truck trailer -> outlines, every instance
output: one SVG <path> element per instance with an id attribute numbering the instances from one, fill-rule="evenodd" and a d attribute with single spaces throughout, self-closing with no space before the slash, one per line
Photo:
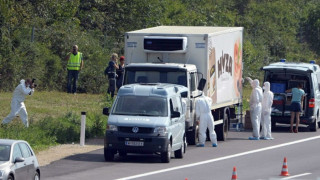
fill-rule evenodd
<path id="1" fill-rule="evenodd" d="M 212 112 L 215 122 L 215 130 L 217 134 L 217 139 L 221 141 L 226 140 L 231 118 L 237 118 L 241 111 L 242 97 L 242 74 L 243 64 L 242 57 L 243 27 L 213 27 L 191 26 L 157 26 L 159 27 L 148 28 L 125 33 L 125 48 L 126 64 L 123 84 L 144 83 L 167 83 L 183 85 L 188 88 L 187 97 L 186 96 L 187 105 L 186 124 L 187 140 L 189 144 L 195 144 L 197 139 L 197 127 L 195 112 L 195 103 L 198 97 L 203 93 L 212 99 Z"/>

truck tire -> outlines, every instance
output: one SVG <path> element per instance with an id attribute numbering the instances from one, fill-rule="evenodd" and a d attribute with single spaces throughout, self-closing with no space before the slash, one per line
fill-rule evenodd
<path id="1" fill-rule="evenodd" d="M 195 145 L 196 144 L 198 135 L 197 131 L 198 127 L 197 129 L 198 126 L 197 125 L 195 126 L 194 127 L 192 131 L 187 131 L 187 140 L 188 144 L 193 145 Z"/>
<path id="2" fill-rule="evenodd" d="M 106 148 L 104 148 L 104 155 L 105 161 L 113 161 L 114 159 L 115 152 L 111 150 L 109 150 Z"/>
<path id="3" fill-rule="evenodd" d="M 216 129 L 217 139 L 219 141 L 226 141 L 227 137 L 228 130 L 229 116 L 225 108 L 223 116 L 223 124 L 221 124 L 217 125 L 215 129 Z"/>
<path id="4" fill-rule="evenodd" d="M 184 155 L 184 154 L 186 151 L 186 139 L 184 135 L 183 140 L 183 142 L 181 148 L 178 150 L 174 151 L 175 157 L 176 158 L 182 159 Z"/>
<path id="5" fill-rule="evenodd" d="M 172 148 L 171 150 L 171 144 L 169 143 L 167 147 L 167 150 L 166 151 L 161 153 L 161 162 L 164 163 L 169 163 L 171 159 L 171 152 Z"/>

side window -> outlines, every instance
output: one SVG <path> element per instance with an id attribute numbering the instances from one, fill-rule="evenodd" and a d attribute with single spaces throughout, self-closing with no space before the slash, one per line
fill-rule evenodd
<path id="1" fill-rule="evenodd" d="M 174 97 L 169 101 L 172 101 L 172 105 L 173 111 L 175 111 L 182 112 L 181 101 L 178 97 Z"/>
<path id="2" fill-rule="evenodd" d="M 190 92 L 197 90 L 196 89 L 196 73 L 190 73 L 190 81 L 189 79 L 190 83 L 189 81 L 190 87 Z"/>
<path id="3" fill-rule="evenodd" d="M 317 90 L 318 89 L 320 85 L 320 73 L 318 73 L 316 74 L 317 78 L 317 88 L 318 86 Z M 319 90 L 320 90 L 320 89 L 319 89 Z"/>
<path id="4" fill-rule="evenodd" d="M 13 154 L 13 160 L 14 160 L 18 157 L 23 157 L 19 146 L 20 145 L 16 144 L 14 145 Z"/>
<path id="5" fill-rule="evenodd" d="M 30 157 L 31 155 L 31 153 L 29 147 L 28 148 L 27 144 L 23 143 L 19 143 L 22 153 L 23 157 L 26 158 Z"/>

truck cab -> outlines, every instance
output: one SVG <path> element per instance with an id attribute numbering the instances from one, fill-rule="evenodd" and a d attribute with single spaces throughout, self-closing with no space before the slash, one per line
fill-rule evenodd
<path id="1" fill-rule="evenodd" d="M 185 119 L 185 108 L 183 105 L 181 94 L 187 91 L 185 87 L 171 84 L 149 83 L 143 83 L 139 84 L 135 84 L 125 85 L 121 87 L 109 113 L 109 108 L 104 108 L 104 114 L 109 115 L 105 138 L 104 151 L 105 161 L 113 161 L 115 153 L 119 153 L 120 156 L 124 156 L 128 153 L 153 153 L 160 154 L 161 161 L 167 163 L 170 161 L 171 153 L 174 152 L 176 158 L 183 158 L 186 148 Z"/>
<path id="2" fill-rule="evenodd" d="M 317 131 L 317 126 L 320 126 L 319 120 L 320 90 L 320 67 L 313 62 L 315 61 L 311 61 L 311 63 L 299 63 L 287 62 L 284 60 L 279 61 L 281 62 L 271 64 L 262 68 L 265 71 L 264 80 L 270 82 L 271 90 L 274 94 L 274 98 L 272 108 L 272 112 L 271 116 L 272 126 L 276 128 L 276 123 L 281 123 L 290 124 L 290 119 L 291 115 L 290 108 L 291 103 L 292 93 L 286 93 L 286 90 L 294 88 L 299 84 L 303 84 L 303 89 L 306 93 L 303 102 L 301 102 L 302 111 L 300 114 L 300 124 L 304 124 L 309 125 L 310 131 Z"/>
<path id="3" fill-rule="evenodd" d="M 186 128 L 188 143 L 191 144 L 195 144 L 196 142 L 197 135 L 195 119 L 195 103 L 196 99 L 201 93 L 197 87 L 199 79 L 196 66 L 188 64 L 188 65 L 179 64 L 171 63 L 130 63 L 125 69 L 124 84 L 143 83 L 167 83 L 179 85 L 186 87 L 185 99 L 187 103 L 186 112 Z"/>

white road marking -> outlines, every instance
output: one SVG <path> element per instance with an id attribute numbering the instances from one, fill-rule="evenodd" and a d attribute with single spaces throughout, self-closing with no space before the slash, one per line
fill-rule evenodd
<path id="1" fill-rule="evenodd" d="M 291 179 L 295 178 L 308 175 L 313 174 L 311 173 L 303 173 L 305 174 L 301 174 L 297 175 L 284 178 L 280 179 L 283 180 Z"/>
<path id="2" fill-rule="evenodd" d="M 210 163 L 219 161 L 229 159 L 246 155 L 260 152 L 270 150 L 279 148 L 291 145 L 305 142 L 310 141 L 317 139 L 320 139 L 320 136 L 316 136 L 312 137 L 304 139 L 281 144 L 268 147 L 254 150 L 236 154 L 218 158 L 208 160 L 190 164 L 179 166 L 174 167 L 160 170 L 150 172 L 136 175 L 126 177 L 117 179 L 118 180 L 128 180 L 143 177 L 161 173 L 177 170 L 181 169 L 186 168 L 197 166 Z"/>

